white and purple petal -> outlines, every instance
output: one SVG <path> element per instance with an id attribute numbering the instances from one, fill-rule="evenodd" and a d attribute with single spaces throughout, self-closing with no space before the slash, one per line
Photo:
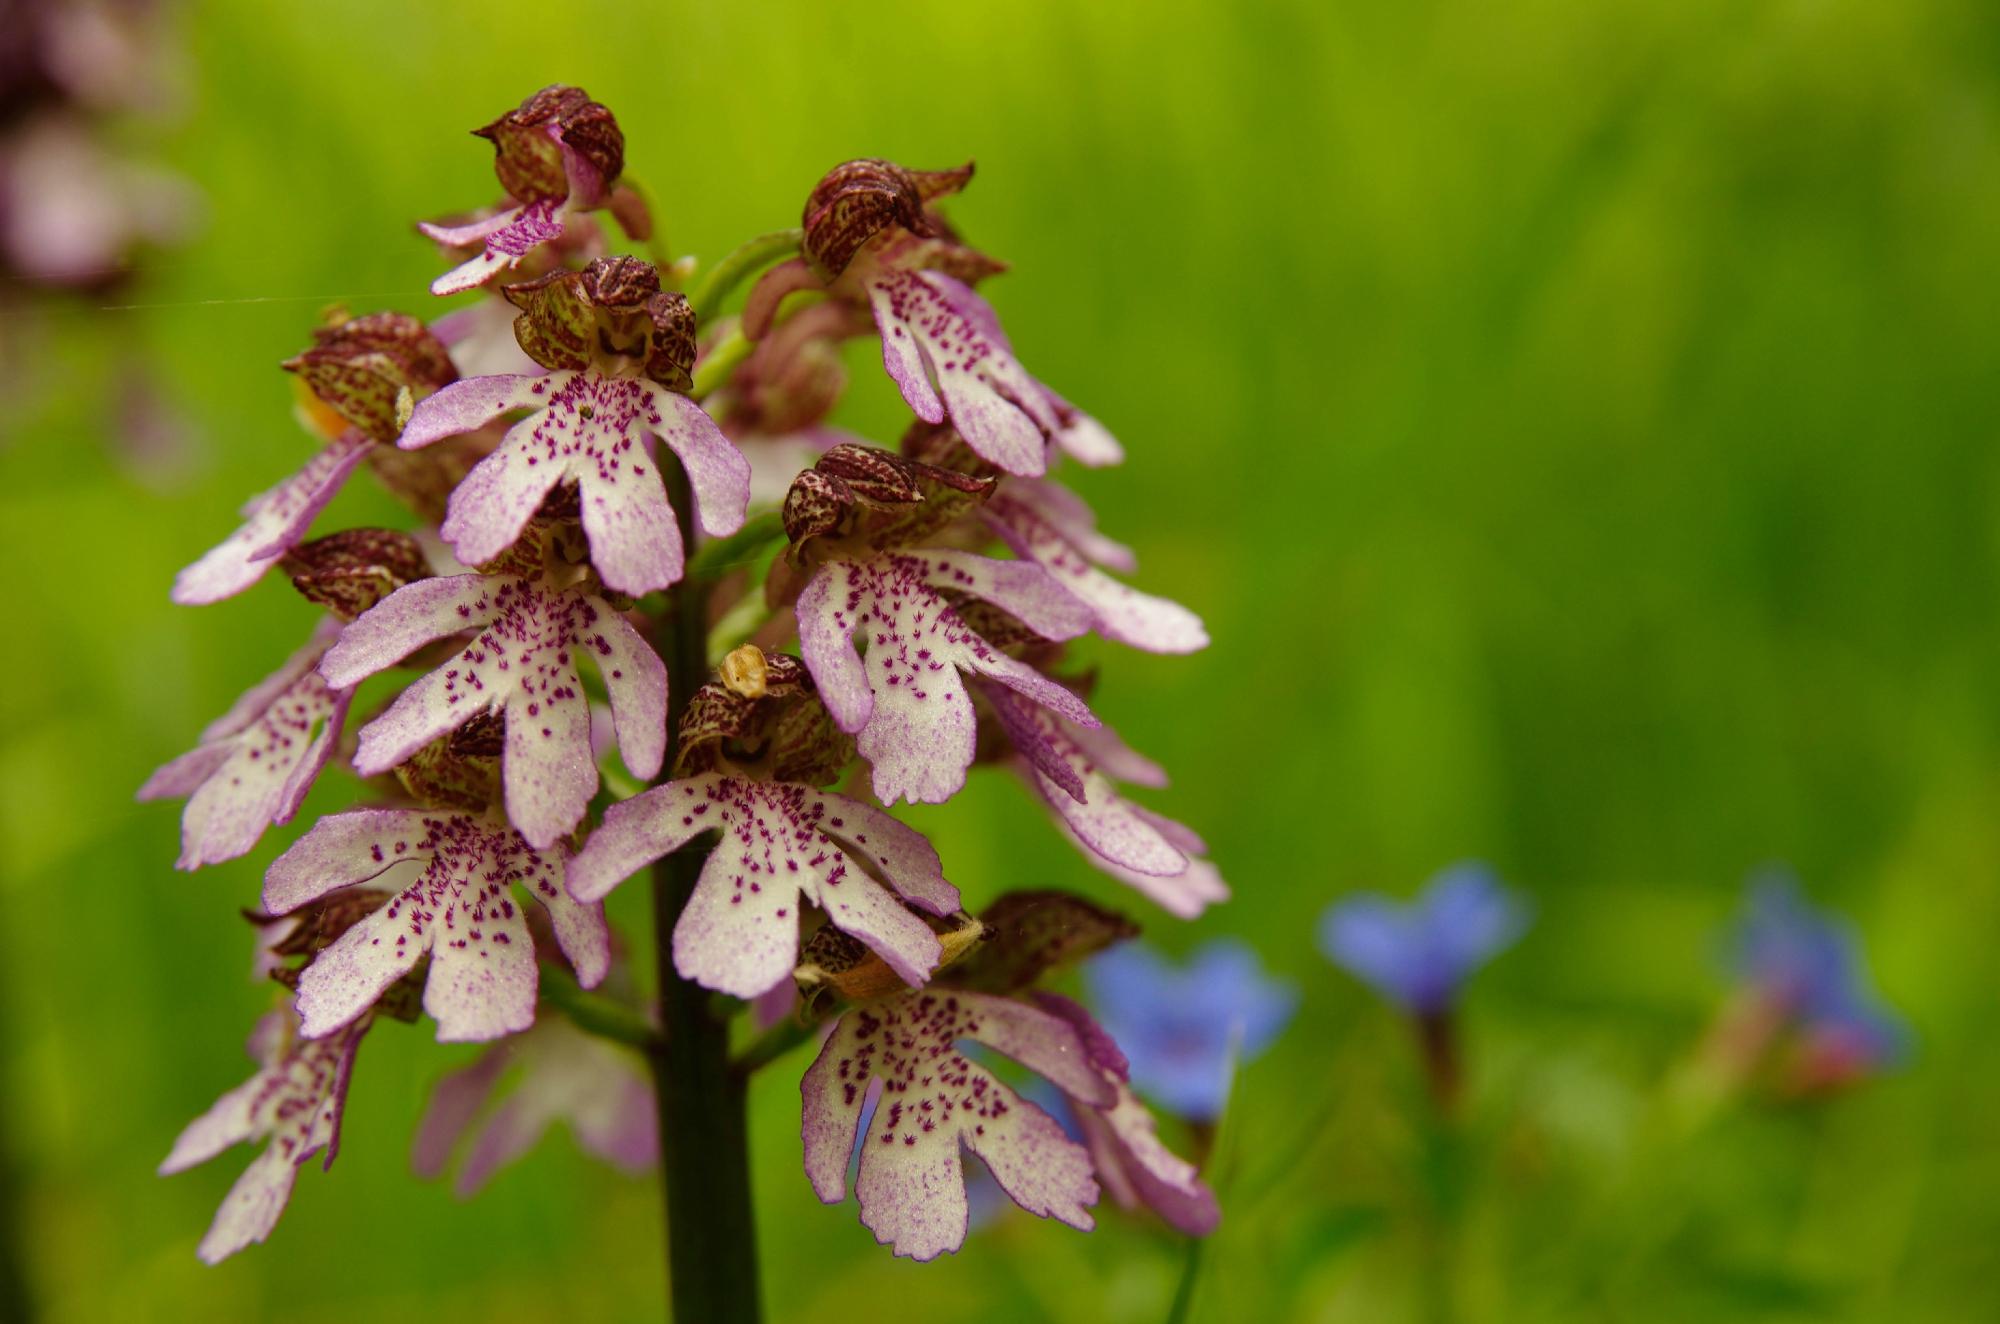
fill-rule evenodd
<path id="1" fill-rule="evenodd" d="M 335 496 L 351 473 L 376 443 L 358 430 L 350 430 L 326 445 L 298 473 L 249 501 L 241 511 L 246 522 L 229 538 L 178 574 L 170 596 L 180 605 L 204 605 L 220 601 L 252 587 L 282 555 L 303 540 L 313 519 Z"/>
<path id="2" fill-rule="evenodd" d="M 1093 612 L 1098 631 L 1107 638 L 1153 652 L 1175 654 L 1196 651 L 1207 646 L 1209 640 L 1200 618 L 1177 603 L 1135 590 L 1098 570 L 1083 549 L 1070 541 L 1031 504 L 1016 500 L 1004 489 L 980 510 L 982 517 L 1018 555 L 1044 568 L 1049 577 Z"/>

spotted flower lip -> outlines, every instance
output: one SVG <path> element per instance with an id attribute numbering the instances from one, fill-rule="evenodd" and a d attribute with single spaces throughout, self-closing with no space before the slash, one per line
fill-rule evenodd
<path id="1" fill-rule="evenodd" d="M 874 793 L 883 801 L 943 802 L 961 788 L 976 751 L 976 719 L 959 671 L 981 674 L 1086 728 L 1099 724 L 1076 694 L 994 647 L 962 620 L 948 595 L 977 598 L 1011 613 L 1030 629 L 1051 640 L 1082 634 L 1090 622 L 1089 610 L 1031 563 L 999 561 L 964 552 L 929 549 L 881 554 L 864 561 L 829 560 L 809 580 L 795 604 L 802 655 L 836 724 L 857 736 L 858 750 L 871 762 Z M 867 642 L 865 657 L 854 650 L 857 633 Z"/>
<path id="2" fill-rule="evenodd" d="M 839 1020 L 800 1085 L 806 1174 L 823 1203 L 839 1203 L 847 1193 L 847 1169 L 871 1081 L 880 1080 L 883 1092 L 862 1151 L 856 1189 L 863 1224 L 898 1255 L 925 1262 L 962 1245 L 969 1220 L 960 1149 L 977 1154 L 1010 1197 L 1023 1209 L 1086 1231 L 1095 1226 L 1088 1209 L 1100 1194 L 1089 1157 L 1049 1115 L 957 1050 L 956 1041 L 968 1038 L 1010 1057 L 1074 1097 L 1103 1108 L 1115 1105 L 1115 1090 L 1092 1062 L 1074 1026 L 1045 1010 L 1007 998 L 965 991 L 914 991 L 854 1008 Z"/>
<path id="3" fill-rule="evenodd" d="M 1784 870 L 1768 869 L 1753 878 L 1746 907 L 1730 939 L 1730 962 L 1739 980 L 1772 1001 L 1800 1031 L 1807 1054 L 1845 1077 L 1892 1063 L 1908 1050 L 1908 1029 L 1882 1004 L 1871 985 L 1857 932 L 1851 925 L 1810 905 L 1794 876 Z"/>
<path id="4" fill-rule="evenodd" d="M 1133 887 L 1179 918 L 1195 918 L 1210 904 L 1227 899 L 1230 891 L 1206 855 L 1206 844 L 1190 828 L 1124 799 L 1116 783 L 1121 780 L 1152 787 L 1166 785 L 1166 774 L 1158 765 L 1134 752 L 1109 727 L 1082 728 L 1053 711 L 1037 707 L 990 683 L 980 689 L 1016 752 L 1012 767 L 1041 797 L 1071 837 L 1099 869 Z"/>
<path id="5" fill-rule="evenodd" d="M 898 897 L 940 916 L 959 908 L 959 893 L 944 877 L 937 853 L 923 837 L 880 811 L 844 797 L 797 784 L 753 781 L 711 772 L 659 786 L 613 806 L 570 867 L 570 892 L 581 901 L 598 901 L 625 878 L 710 828 L 722 832 L 674 929 L 674 965 L 683 977 L 733 996 L 752 999 L 789 979 L 797 957 L 801 901 L 818 904 L 832 924 L 869 944 L 908 985 L 922 984 L 941 959 L 939 938 Z"/>
<path id="6" fill-rule="evenodd" d="M 1149 1207 L 1182 1234 L 1198 1237 L 1211 1234 L 1220 1223 L 1220 1209 L 1213 1191 L 1201 1180 L 1197 1167 L 1171 1152 L 1158 1137 L 1156 1121 L 1129 1085 L 1129 1060 L 1083 1006 L 1061 995 L 1040 991 L 1034 995 L 1035 1004 L 1075 1026 L 1091 1062 L 1115 1091 L 1115 1102 L 1107 1108 L 1070 1098 L 1071 1109 L 1102 1186 L 1122 1208 Z"/>
<path id="7" fill-rule="evenodd" d="M 527 1029 L 534 1021 L 538 980 L 537 958 L 527 916 L 511 894 L 517 885 L 547 910 L 558 945 L 586 989 L 603 980 L 610 960 L 609 934 L 601 906 L 574 901 L 563 887 L 567 849 L 559 844 L 537 850 L 503 821 L 465 813 L 390 809 L 353 811 L 324 818 L 272 864 L 266 875 L 262 902 L 272 914 L 288 913 L 337 889 L 371 881 L 406 861 L 420 865 L 416 878 L 318 954 L 299 976 L 297 1008 L 306 1037 L 329 1035 L 365 1015 L 382 993 L 430 956 L 423 1008 L 437 1021 L 439 1041 L 486 1040 Z"/>
<path id="8" fill-rule="evenodd" d="M 1071 493 L 1046 481 L 1016 480 L 1006 484 L 979 509 L 983 519 L 1019 557 L 1033 561 L 1095 613 L 1097 632 L 1112 640 L 1156 653 L 1181 654 L 1205 648 L 1210 640 L 1199 618 L 1180 604 L 1135 590 L 1103 573 L 1093 552 L 1110 556 L 1113 564 L 1130 566 L 1130 551 L 1098 534 L 1087 508 Z"/>
<path id="9" fill-rule="evenodd" d="M 624 1172 L 637 1175 L 659 1162 L 659 1135 L 651 1084 L 639 1059 L 630 1051 L 595 1037 L 559 1017 L 542 1017 L 524 1033 L 497 1042 L 472 1064 L 446 1075 L 435 1086 L 412 1147 L 412 1166 L 421 1178 L 441 1176 L 461 1144 L 467 1150 L 452 1187 L 460 1199 L 475 1195 L 499 1170 L 526 1155 L 557 1121 L 565 1122 L 583 1149 Z"/>
<path id="10" fill-rule="evenodd" d="M 473 430 L 510 410 L 532 410 L 453 491 L 441 532 L 461 561 L 472 566 L 492 560 L 515 541 L 549 492 L 565 480 L 577 483 L 593 564 L 605 585 L 619 592 L 640 595 L 678 582 L 685 565 L 681 535 L 654 459 L 654 438 L 671 448 L 686 469 L 700 526 L 710 536 L 724 536 L 741 528 L 750 493 L 750 467 L 698 403 L 643 378 L 611 378 L 592 371 L 557 371 L 544 376 L 502 376 L 462 379 L 418 404 L 398 444 L 408 450 Z"/>
<path id="11" fill-rule="evenodd" d="M 1195 1122 L 1219 1119 L 1229 1096 L 1232 1063 L 1253 1059 L 1271 1043 L 1291 1019 L 1299 998 L 1295 987 L 1265 975 L 1254 951 L 1237 939 L 1217 939 L 1201 946 L 1185 965 L 1175 965 L 1144 944 L 1124 944 L 1097 957 L 1085 967 L 1087 987 L 1099 1019 L 1126 1057 L 1131 1084 L 1168 1110 Z"/>
<path id="12" fill-rule="evenodd" d="M 268 1013 L 258 1024 L 246 1048 L 260 1068 L 248 1081 L 227 1093 L 183 1131 L 159 1169 L 161 1175 L 176 1174 L 204 1162 L 240 1142 L 267 1138 L 269 1143 L 233 1185 L 198 1248 L 199 1258 L 212 1266 L 269 1236 L 290 1198 L 298 1170 L 323 1150 L 323 1167 L 330 1168 L 338 1152 L 341 1119 L 356 1054 L 371 1021 L 364 1015 L 328 1038 L 300 1038 L 292 1013 L 281 1010 Z"/>
<path id="13" fill-rule="evenodd" d="M 319 666 L 328 684 L 345 689 L 392 665 L 426 643 L 460 632 L 478 632 L 455 658 L 405 689 L 389 709 L 361 730 L 353 764 L 363 777 L 385 772 L 431 741 L 486 711 L 499 711 L 506 722 L 502 775 L 508 814 L 532 847 L 545 848 L 576 826 L 599 782 L 591 752 L 589 710 L 576 665 L 580 654 L 589 654 L 607 690 L 624 763 L 637 778 L 655 777 L 665 757 L 666 667 L 633 626 L 596 595 L 512 576 L 462 575 L 420 581 L 402 588 L 347 626 Z"/>
<path id="14" fill-rule="evenodd" d="M 520 262 L 530 252 L 563 236 L 568 214 L 606 205 L 623 164 L 623 138 L 610 112 L 579 89 L 557 85 L 534 94 L 517 108 L 476 132 L 495 143 L 496 173 L 513 204 L 479 220 L 455 225 L 419 223 L 419 231 L 450 249 L 482 242 L 482 252 L 432 282 L 431 293 L 442 296 L 476 288 Z"/>
<path id="15" fill-rule="evenodd" d="M 336 745 L 351 701 L 352 689 L 329 687 L 316 668 L 340 631 L 337 621 L 322 621 L 309 642 L 203 731 L 199 746 L 157 770 L 137 794 L 142 801 L 181 796 L 189 797 L 182 821 L 182 848 L 177 867 L 190 870 L 241 856 L 253 848 L 268 825 L 290 822 Z"/>
<path id="16" fill-rule="evenodd" d="M 1326 955 L 1386 998 L 1420 1017 L 1447 1013 L 1465 979 L 1516 941 L 1528 928 L 1531 914 L 1525 902 L 1502 886 L 1496 874 L 1485 864 L 1467 861 L 1437 873 L 1416 900 L 1404 905 L 1374 893 L 1348 897 L 1329 907 L 1321 919 L 1320 940 Z"/>

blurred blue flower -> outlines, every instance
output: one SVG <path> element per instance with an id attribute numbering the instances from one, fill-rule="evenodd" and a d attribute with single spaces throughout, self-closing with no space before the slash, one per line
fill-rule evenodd
<path id="1" fill-rule="evenodd" d="M 1850 1075 L 1900 1060 L 1908 1047 L 1908 1028 L 1880 1002 L 1868 977 L 1857 933 L 1846 921 L 1813 907 L 1805 898 L 1796 878 L 1787 871 L 1772 868 L 1753 878 L 1744 915 L 1730 936 L 1729 959 L 1736 976 L 1773 1001 L 1798 1027 L 1808 1046 L 1829 1074 Z"/>
<path id="2" fill-rule="evenodd" d="M 1426 1018 L 1447 1011 L 1461 984 L 1475 970 L 1517 940 L 1530 924 L 1530 910 L 1523 900 L 1503 887 L 1488 865 L 1462 862 L 1436 874 L 1417 899 L 1405 904 L 1377 894 L 1361 894 L 1342 899 L 1323 912 L 1320 930 L 1321 948 L 1330 959 L 1406 1010 Z"/>
<path id="3" fill-rule="evenodd" d="M 1228 1098 L 1232 1063 L 1248 1061 L 1262 1052 L 1290 1020 L 1297 1004 L 1297 990 L 1289 983 L 1266 976 L 1254 951 L 1240 940 L 1216 939 L 1196 949 L 1187 965 L 1175 966 L 1150 947 L 1130 942 L 1098 956 L 1085 968 L 1086 980 L 1099 1020 L 1128 1058 L 1131 1084 L 1166 1109 L 1194 1122 L 1217 1120 Z"/>

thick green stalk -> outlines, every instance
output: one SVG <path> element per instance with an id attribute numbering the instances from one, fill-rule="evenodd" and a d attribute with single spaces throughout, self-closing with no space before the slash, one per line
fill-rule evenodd
<path id="1" fill-rule="evenodd" d="M 672 962 L 672 934 L 710 848 L 702 838 L 656 863 L 652 881 L 662 1024 L 662 1038 L 650 1056 L 655 1079 L 663 1159 L 672 1317 L 683 1324 L 752 1324 L 760 1318 L 758 1271 L 750 1185 L 744 1078 L 730 1069 L 728 1022 L 715 1014 L 712 994 L 677 975 Z M 670 591 L 671 608 L 661 641 L 669 672 L 668 775 L 677 760 L 680 717 L 690 697 L 705 679 L 705 585 L 688 575 Z M 685 545 L 693 545 L 689 498 L 684 473 L 676 463 L 666 466 L 669 489 Z"/>

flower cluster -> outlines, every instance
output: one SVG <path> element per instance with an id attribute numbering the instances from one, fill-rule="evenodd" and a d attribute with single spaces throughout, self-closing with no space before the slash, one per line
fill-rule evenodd
<path id="1" fill-rule="evenodd" d="M 825 1036 L 801 1083 L 806 1176 L 823 1200 L 844 1199 L 856 1136 L 861 1220 L 898 1253 L 925 1260 L 961 1245 L 967 1228 L 963 1154 L 976 1155 L 1021 1208 L 1086 1229 L 1102 1189 L 1198 1235 L 1219 1216 L 1195 1166 L 1171 1152 L 1135 1090 L 1153 1086 L 1087 1010 L 1037 983 L 1137 930 L 1127 919 L 1058 892 L 1009 893 L 971 915 L 931 842 L 888 812 L 898 801 L 945 802 L 978 766 L 1003 767 L 1024 781 L 1091 865 L 1183 918 L 1229 894 L 1198 835 L 1129 796 L 1166 778 L 1104 725 L 1064 644 L 1089 632 L 1155 653 L 1186 653 L 1208 642 L 1191 611 L 1126 585 L 1134 560 L 1053 475 L 1060 462 L 1117 463 L 1119 443 L 1025 368 L 976 285 L 1002 265 L 960 243 L 937 207 L 973 170 L 922 172 L 871 159 L 840 165 L 809 192 L 801 228 L 700 270 L 616 253 L 592 214 L 607 210 L 633 240 L 651 232 L 613 114 L 575 87 L 547 87 L 486 127 L 504 200 L 478 213 L 423 227 L 455 260 L 431 291 L 478 298 L 440 319 L 334 311 L 289 362 L 316 451 L 244 508 L 241 527 L 178 576 L 175 601 L 215 604 L 279 572 L 323 613 L 302 647 L 144 786 L 141 797 L 186 797 L 180 865 L 190 869 L 239 857 L 296 814 L 329 767 L 367 783 L 367 804 L 321 817 L 267 868 L 259 968 L 287 990 L 252 1045 L 261 1071 L 186 1132 L 165 1166 L 175 1172 L 245 1138 L 270 1137 L 200 1248 L 213 1261 L 269 1234 L 307 1157 L 332 1157 L 356 1047 L 372 1023 L 429 1014 L 440 1040 L 492 1042 L 487 1057 L 443 1080 L 415 1147 L 418 1170 L 437 1174 L 483 1112 L 459 1185 L 469 1191 L 563 1117 L 593 1152 L 637 1170 L 676 1138 L 656 1129 L 634 1048 L 668 1081 L 670 1033 L 626 978 L 603 898 L 666 856 L 696 861 L 661 977 L 755 1004 L 797 1043 Z M 845 384 L 840 343 L 870 335 L 915 418 L 894 447 L 874 446 L 827 424 Z M 411 530 L 313 528 L 340 487 L 364 467 L 411 511 Z M 1010 1057 L 1058 1092 L 1077 1139 L 1007 1073 L 967 1043 Z M 768 266 L 736 317 L 717 316 L 731 285 Z M 1182 991 L 1183 1003 L 1233 994 L 1220 973 Z M 1251 1011 L 1253 1039 L 1289 1010 L 1283 997 Z"/>

